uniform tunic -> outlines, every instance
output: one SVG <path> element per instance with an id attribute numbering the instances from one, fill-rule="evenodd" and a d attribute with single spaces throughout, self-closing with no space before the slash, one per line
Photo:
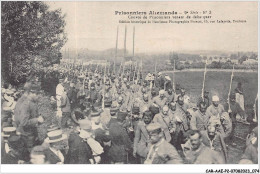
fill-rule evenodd
<path id="1" fill-rule="evenodd" d="M 209 119 L 209 115 L 208 115 L 205 113 L 203 113 L 198 110 L 196 111 L 195 111 L 191 119 L 190 124 L 190 128 L 193 130 L 201 130 L 199 131 L 206 130 L 207 128 L 207 127 Z"/>
<path id="2" fill-rule="evenodd" d="M 156 144 L 151 146 L 145 162 L 145 164 L 181 164 L 182 162 L 182 160 L 175 148 L 175 147 L 163 139 L 161 141 Z"/>

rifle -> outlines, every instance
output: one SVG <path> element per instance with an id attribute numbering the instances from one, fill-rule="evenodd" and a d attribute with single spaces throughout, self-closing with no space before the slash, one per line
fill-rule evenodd
<path id="1" fill-rule="evenodd" d="M 254 110 L 254 117 L 253 122 L 257 122 L 257 110 L 256 112 L 257 105 L 256 105 L 258 98 L 258 92 L 255 99 Z"/>
<path id="2" fill-rule="evenodd" d="M 103 90 L 102 103 L 102 108 L 104 111 L 104 107 L 105 105 L 104 106 L 105 92 L 105 86 L 104 86 L 106 78 L 106 63 L 105 66 L 104 73 L 104 77 Z"/>
<path id="3" fill-rule="evenodd" d="M 229 89 L 228 97 L 227 101 L 228 99 L 228 108 L 229 106 L 228 112 L 230 113 L 231 112 L 230 103 L 230 96 L 231 92 L 232 82 L 234 74 L 234 63 L 233 66 L 231 77 Z"/>
<path id="4" fill-rule="evenodd" d="M 207 60 L 206 60 L 204 72 L 203 84 L 201 96 L 202 98 L 203 103 L 204 101 L 204 95 L 205 85 L 205 81 L 207 69 Z"/>

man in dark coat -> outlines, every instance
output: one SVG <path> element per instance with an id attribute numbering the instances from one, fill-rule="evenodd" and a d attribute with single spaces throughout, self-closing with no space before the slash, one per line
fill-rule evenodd
<path id="1" fill-rule="evenodd" d="M 37 131 L 37 127 L 38 123 L 43 123 L 44 120 L 42 116 L 39 116 L 38 112 L 37 99 L 38 99 L 37 94 L 37 90 L 38 90 L 37 86 L 33 85 L 29 87 L 30 91 L 28 95 L 22 100 L 24 101 L 19 102 L 19 106 L 17 104 L 14 112 L 15 118 L 15 123 L 17 127 L 17 131 L 21 133 L 22 138 L 25 142 L 25 146 L 30 150 L 35 144 L 38 136 Z"/>
<path id="2" fill-rule="evenodd" d="M 67 93 L 67 95 L 69 99 L 71 106 L 71 110 L 73 110 L 75 108 L 77 100 L 77 93 L 75 88 L 75 84 L 74 83 L 70 83 L 70 87 Z"/>
<path id="3" fill-rule="evenodd" d="M 84 129 L 91 129 L 91 123 L 90 121 L 86 122 L 87 118 L 83 121 L 79 121 L 80 123 L 81 130 L 80 134 L 73 132 L 71 133 L 68 140 L 69 150 L 66 157 L 65 162 L 65 164 L 91 164 L 90 160 L 93 159 L 92 151 L 89 145 L 86 141 L 86 138 L 84 134 L 85 133 Z"/>
<path id="4" fill-rule="evenodd" d="M 23 141 L 21 137 L 15 134 L 12 134 L 8 139 L 8 143 L 10 150 L 8 153 L 2 154 L 1 163 L 4 164 L 23 164 L 27 162 L 29 162 L 30 158 L 29 155 L 30 155 L 28 150 L 27 150 Z"/>
<path id="5" fill-rule="evenodd" d="M 53 130 L 55 131 L 50 131 L 46 140 L 47 143 L 49 143 L 49 147 L 48 148 L 44 150 L 45 160 L 49 162 L 51 164 L 64 164 L 65 156 L 65 151 L 62 149 L 61 142 L 67 138 L 65 134 L 62 134 L 62 130 Z"/>
<path id="6" fill-rule="evenodd" d="M 108 156 L 110 157 L 111 163 L 115 163 L 119 164 L 128 163 L 128 152 L 130 149 L 132 145 L 132 143 L 128 135 L 126 130 L 123 126 L 125 119 L 127 114 L 119 111 L 117 117 L 117 122 L 111 124 L 109 128 L 109 133 L 111 137 L 111 148 L 109 149 Z"/>

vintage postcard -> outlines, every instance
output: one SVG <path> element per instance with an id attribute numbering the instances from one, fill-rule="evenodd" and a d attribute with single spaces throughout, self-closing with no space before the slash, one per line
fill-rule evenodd
<path id="1" fill-rule="evenodd" d="M 1 1 L 1 88 L 2 100 L 1 117 L 1 167 L 4 173 L 35 172 L 92 173 L 122 172 L 169 173 L 259 173 L 258 158 L 258 38 L 258 1 L 208 1 L 198 2 L 188 1 L 184 2 L 174 1 L 155 2 L 149 1 L 138 2 L 74 1 Z M 80 164 L 80 171 L 77 165 L 68 164 Z"/>

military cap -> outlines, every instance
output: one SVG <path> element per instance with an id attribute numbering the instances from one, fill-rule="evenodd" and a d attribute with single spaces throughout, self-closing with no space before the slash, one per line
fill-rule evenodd
<path id="1" fill-rule="evenodd" d="M 213 95 L 215 96 L 212 96 L 212 101 L 215 102 L 219 101 L 219 97 L 217 95 Z"/>
<path id="2" fill-rule="evenodd" d="M 153 132 L 161 131 L 161 125 L 158 123 L 152 123 L 150 124 L 146 127 L 148 132 L 152 133 Z"/>

